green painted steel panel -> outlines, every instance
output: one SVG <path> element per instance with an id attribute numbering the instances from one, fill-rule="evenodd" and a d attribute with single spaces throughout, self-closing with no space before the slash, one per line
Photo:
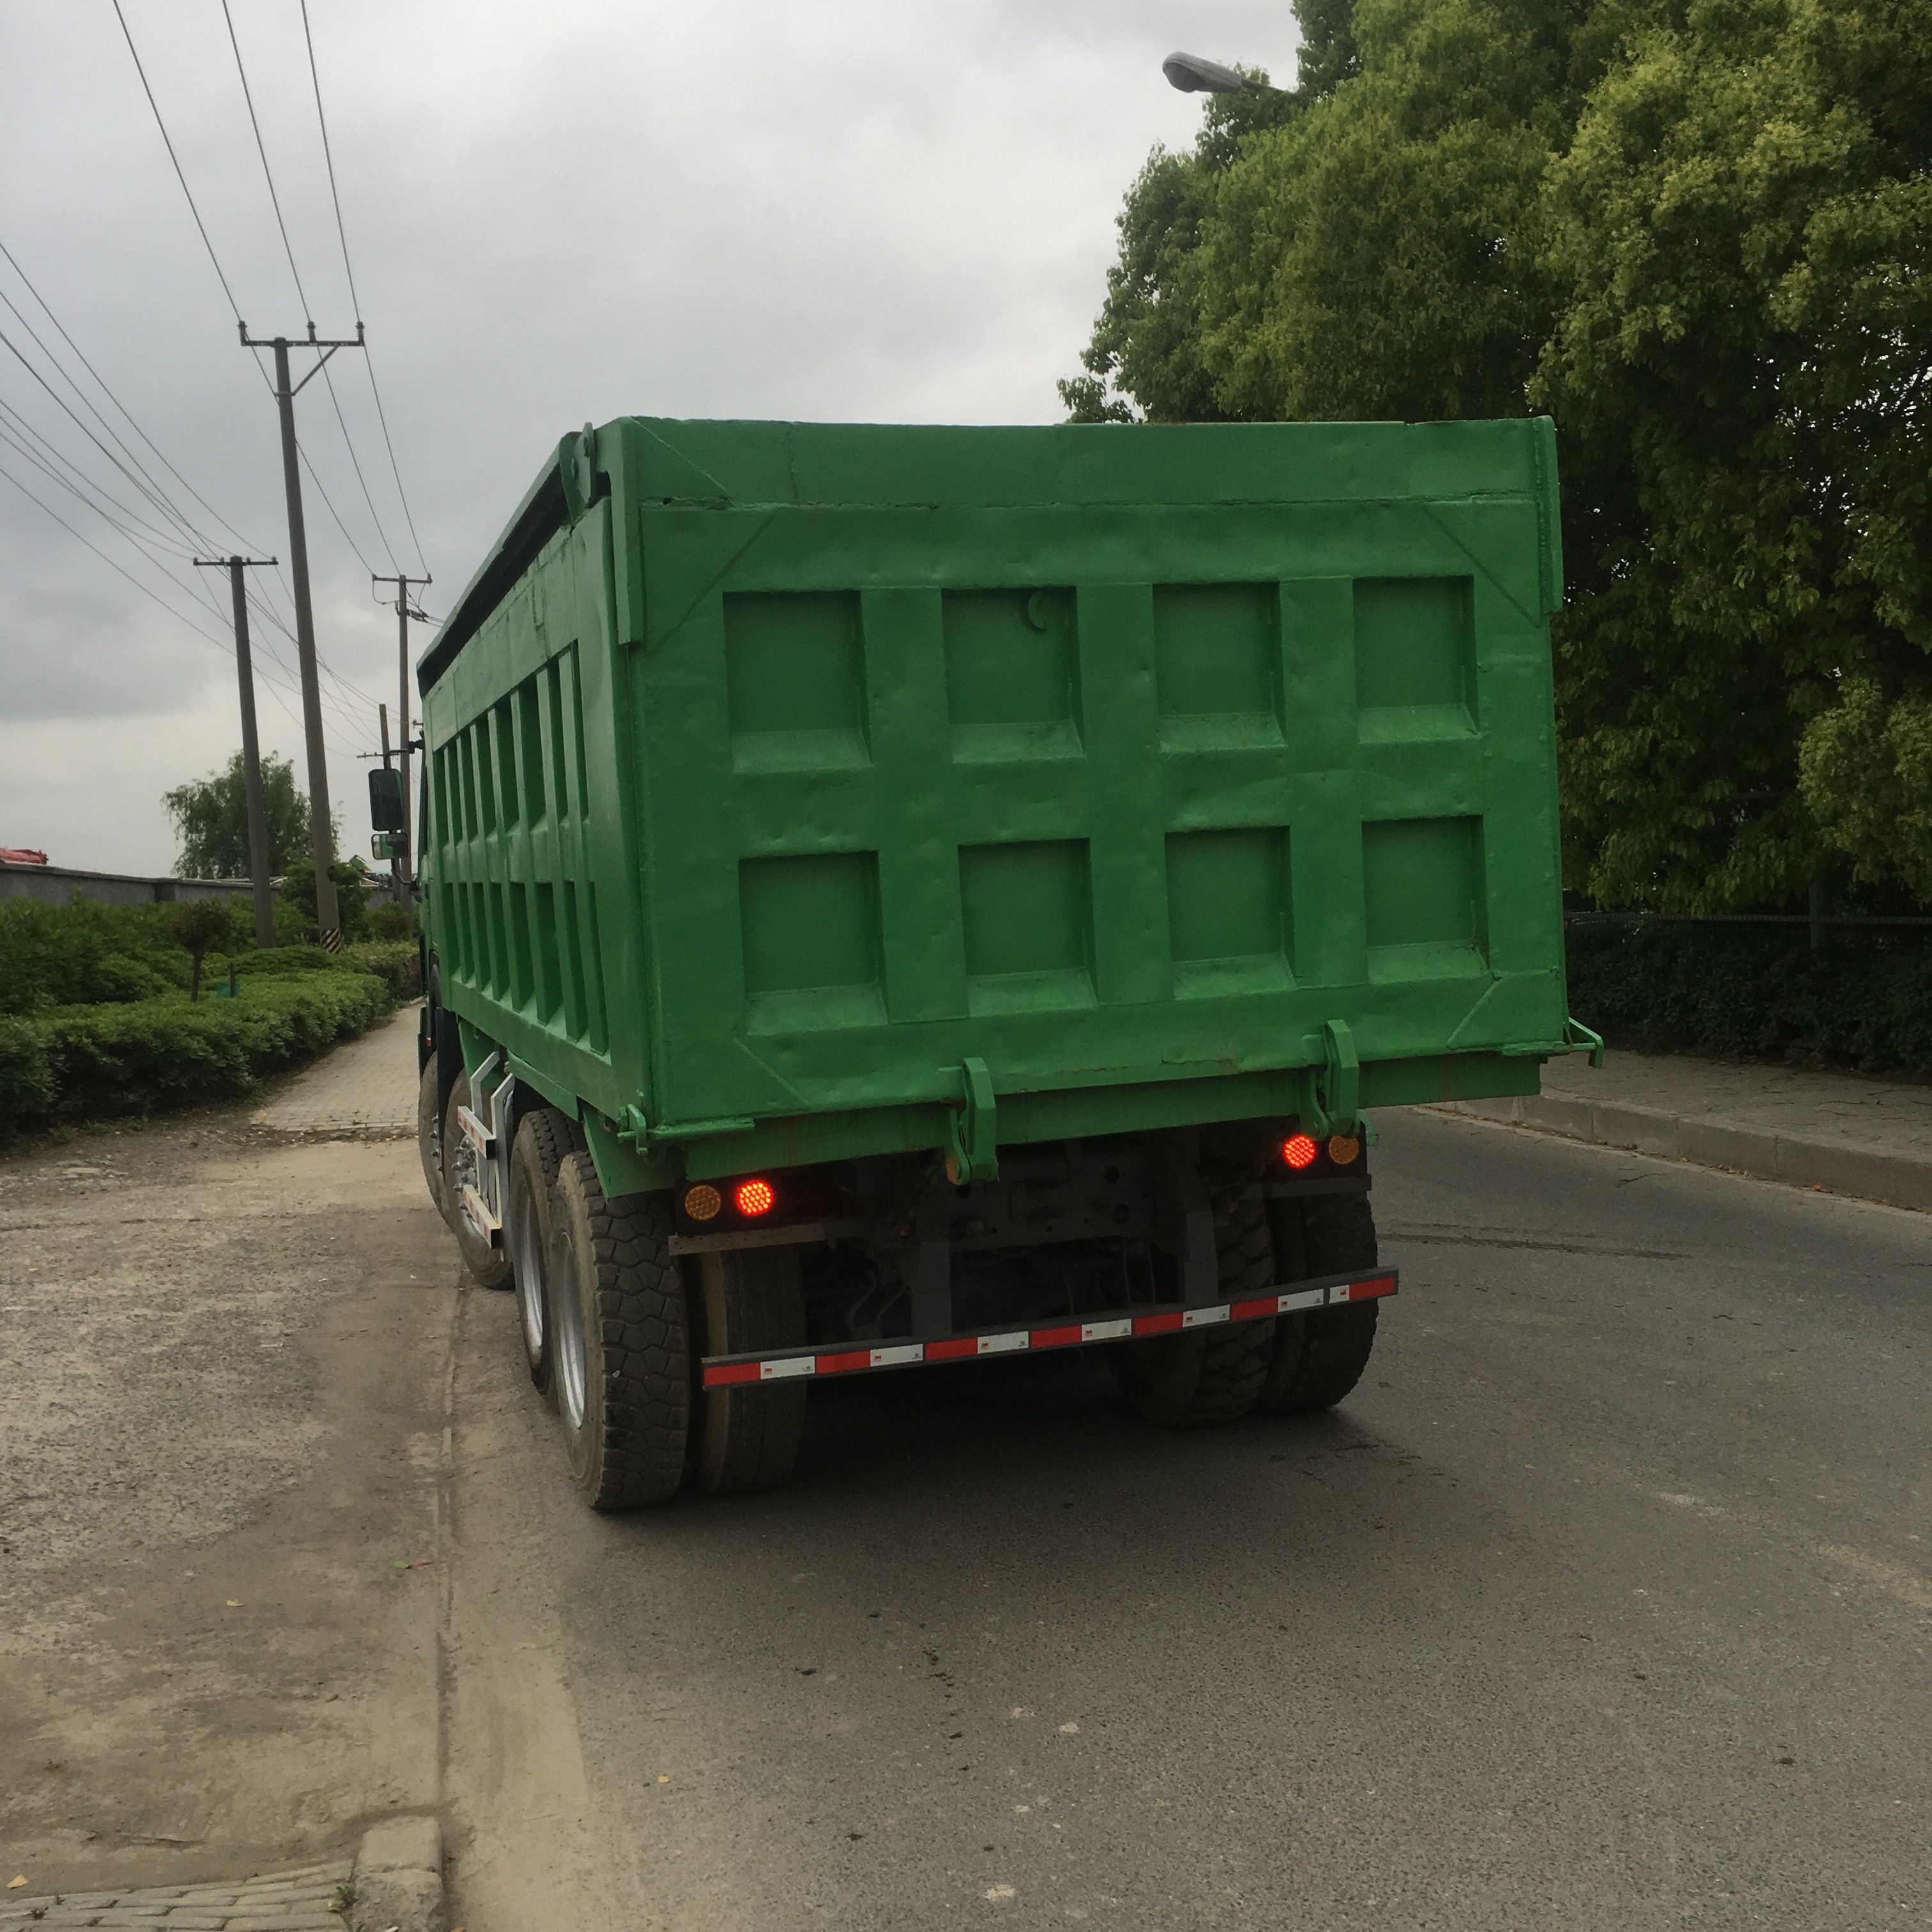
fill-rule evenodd
<path id="1" fill-rule="evenodd" d="M 1006 1140 L 1293 1112 L 1310 1103 L 1328 1022 L 1345 1022 L 1380 1102 L 1534 1089 L 1538 1055 L 1563 1050 L 1565 1035 L 1548 617 L 1561 597 L 1552 434 L 1546 422 L 986 429 L 625 420 L 564 440 L 420 666 L 432 804 L 422 854 L 426 914 L 448 1003 L 539 1082 L 620 1124 L 650 1174 L 938 1145 L 969 1057 L 991 1069 Z"/>

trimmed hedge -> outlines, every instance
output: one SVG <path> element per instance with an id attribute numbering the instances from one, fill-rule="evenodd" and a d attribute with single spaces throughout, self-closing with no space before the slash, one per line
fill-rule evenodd
<path id="1" fill-rule="evenodd" d="M 414 937 L 362 942 L 345 947 L 344 957 L 355 966 L 375 973 L 383 980 L 393 1000 L 400 1004 L 421 994 L 421 967 L 418 944 Z"/>
<path id="2" fill-rule="evenodd" d="M 301 1064 L 340 1040 L 356 1035 L 392 1008 L 386 982 L 367 970 L 351 967 L 244 976 L 238 998 L 190 1001 L 178 994 L 128 1003 L 64 1007 L 28 1016 L 0 1018 L 0 1139 L 64 1123 L 154 1112 L 248 1095 L 265 1077 Z"/>
<path id="3" fill-rule="evenodd" d="M 1664 926 L 1636 927 L 1573 926 L 1568 934 L 1569 1005 L 1576 1017 L 1618 1043 L 1640 1050 L 1685 1052 L 1724 1058 L 1840 1065 L 1869 1073 L 1897 1072 L 1932 1077 L 1932 945 L 1865 928 L 1845 929 L 1822 953 L 1811 952 L 1805 928 Z"/>

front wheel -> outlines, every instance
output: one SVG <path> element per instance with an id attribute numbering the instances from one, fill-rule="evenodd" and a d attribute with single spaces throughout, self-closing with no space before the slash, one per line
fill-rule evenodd
<path id="1" fill-rule="evenodd" d="M 450 1094 L 443 1118 L 441 1153 L 446 1215 L 455 1234 L 464 1264 L 480 1286 L 493 1290 L 508 1288 L 512 1280 L 510 1258 L 502 1248 L 494 1246 L 474 1228 L 463 1206 L 463 1190 L 467 1186 L 487 1198 L 480 1159 L 475 1145 L 462 1129 L 459 1113 L 470 1106 L 470 1090 L 466 1073 L 459 1076 Z"/>
<path id="2" fill-rule="evenodd" d="M 574 1150 L 561 1161 L 552 1198 L 549 1282 L 554 1383 L 572 1478 L 594 1509 L 613 1511 L 659 1502 L 675 1493 L 683 1476 L 691 1413 L 688 1332 L 682 1284 L 668 1246 L 671 1216 L 664 1197 L 647 1194 L 606 1200 L 589 1153 Z"/>
<path id="3" fill-rule="evenodd" d="M 451 1220 L 443 1173 L 442 1118 L 437 1104 L 438 1064 L 433 1053 L 422 1070 L 419 1081 L 416 1128 L 420 1160 L 428 1193 L 446 1223 Z"/>

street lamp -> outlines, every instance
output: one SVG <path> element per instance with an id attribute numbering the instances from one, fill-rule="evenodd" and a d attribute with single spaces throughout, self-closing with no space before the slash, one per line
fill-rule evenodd
<path id="1" fill-rule="evenodd" d="M 1177 51 L 1162 62 L 1162 71 L 1172 86 L 1181 92 L 1224 94 L 1246 91 L 1279 92 L 1268 83 L 1250 78 L 1229 68 L 1204 58 Z"/>

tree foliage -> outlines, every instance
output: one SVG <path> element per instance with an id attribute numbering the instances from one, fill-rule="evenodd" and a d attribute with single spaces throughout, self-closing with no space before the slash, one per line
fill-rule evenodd
<path id="1" fill-rule="evenodd" d="M 1554 628 L 1568 884 L 1604 900 L 1697 910 L 1789 902 L 1826 865 L 1932 897 L 1932 536 L 1927 497 L 1932 474 L 1932 0 L 1300 0 L 1305 44 L 1297 89 L 1214 102 L 1192 154 L 1155 154 L 1130 192 L 1085 377 L 1062 388 L 1076 420 L 1425 418 L 1550 412 L 1559 426 L 1570 602 Z"/>
<path id="2" fill-rule="evenodd" d="M 222 770 L 164 794 L 163 803 L 175 826 L 181 849 L 174 868 L 176 876 L 186 878 L 227 879 L 247 878 L 250 873 L 245 779 L 242 754 L 237 752 Z M 260 760 L 272 872 L 281 874 L 311 844 L 309 802 L 298 787 L 291 764 L 268 753 Z"/>

